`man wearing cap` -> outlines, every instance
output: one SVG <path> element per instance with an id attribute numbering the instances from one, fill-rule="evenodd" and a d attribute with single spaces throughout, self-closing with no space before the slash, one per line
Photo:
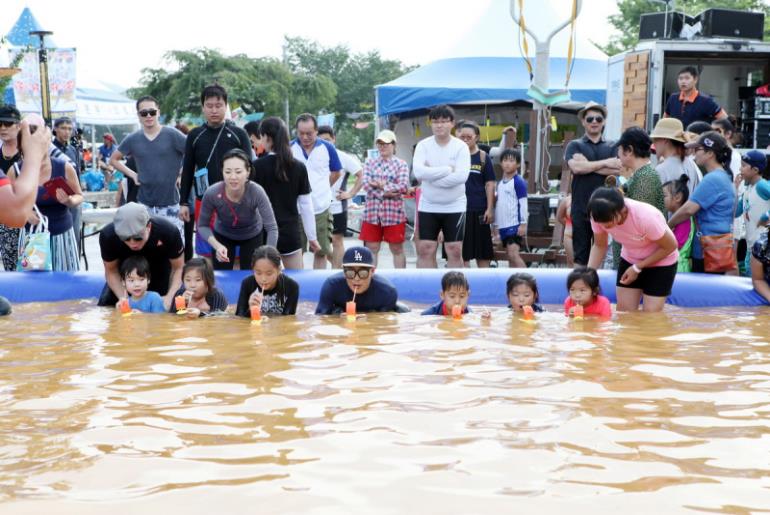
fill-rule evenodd
<path id="1" fill-rule="evenodd" d="M 338 314 L 346 312 L 346 303 L 355 300 L 357 313 L 398 311 L 397 305 L 398 295 L 394 286 L 386 279 L 376 275 L 373 257 L 372 253 L 365 247 L 356 246 L 348 249 L 343 256 L 342 271 L 327 278 L 322 285 L 319 301 L 315 313 L 320 314 Z"/>
<path id="2" fill-rule="evenodd" d="M 409 169 L 406 161 L 394 155 L 397 142 L 395 133 L 389 130 L 383 130 L 378 135 L 376 141 L 378 156 L 366 160 L 364 170 L 364 187 L 366 194 L 360 237 L 366 247 L 373 252 L 375 266 L 382 241 L 387 242 L 393 256 L 394 268 L 406 268 L 406 260 L 403 245 L 405 240 L 406 216 L 403 197 L 409 190 Z"/>
<path id="3" fill-rule="evenodd" d="M 613 145 L 604 139 L 603 132 L 606 121 L 607 111 L 605 107 L 594 102 L 588 102 L 578 115 L 585 131 L 584 137 L 571 141 L 567 146 L 564 159 L 573 174 L 571 192 L 572 197 L 571 214 L 573 225 L 573 237 L 574 259 L 576 264 L 587 265 L 593 238 L 593 233 L 589 219 L 587 206 L 592 193 L 599 187 L 603 186 L 606 176 L 619 174 L 621 165 Z"/>
<path id="4" fill-rule="evenodd" d="M 695 66 L 686 66 L 679 71 L 677 78 L 679 93 L 673 93 L 667 101 L 664 116 L 680 119 L 685 128 L 695 121 L 702 121 L 710 124 L 716 119 L 728 118 L 726 112 L 709 96 L 703 94 L 696 89 L 699 75 Z"/>
<path id="5" fill-rule="evenodd" d="M 325 269 L 327 257 L 333 254 L 331 246 L 332 220 L 330 209 L 333 199 L 332 186 L 339 178 L 342 165 L 335 147 L 330 143 L 318 137 L 318 128 L 316 118 L 307 112 L 298 116 L 295 123 L 296 139 L 291 142 L 291 150 L 294 158 L 306 166 L 311 187 L 311 194 L 316 222 L 317 240 L 321 248 L 314 256 L 314 269 Z M 304 242 L 304 231 L 302 237 Z"/>
<path id="6" fill-rule="evenodd" d="M 742 156 L 742 162 L 740 172 L 744 182 L 745 189 L 736 206 L 735 218 L 742 217 L 745 222 L 745 236 L 748 250 L 745 262 L 745 268 L 750 274 L 750 264 L 751 250 L 763 232 L 766 232 L 766 226 L 770 217 L 770 183 L 767 179 L 767 159 L 765 154 L 758 150 L 751 150 Z"/>
<path id="7" fill-rule="evenodd" d="M 656 169 L 660 177 L 662 184 L 677 180 L 684 174 L 689 178 L 687 185 L 691 195 L 695 187 L 700 182 L 702 175 L 699 169 L 693 160 L 687 158 L 685 146 L 686 140 L 681 121 L 675 118 L 664 118 L 659 120 L 650 136 L 653 141 L 658 162 Z"/>
<path id="8" fill-rule="evenodd" d="M 98 159 L 97 166 L 103 171 L 105 178 L 105 189 L 109 189 L 109 184 L 111 181 L 115 169 L 110 163 L 110 159 L 113 153 L 116 149 L 115 145 L 116 141 L 115 137 L 110 133 L 105 133 L 103 137 L 103 145 L 98 150 Z"/>
<path id="9" fill-rule="evenodd" d="M 18 147 L 18 135 L 20 130 L 21 114 L 14 106 L 4 105 L 0 107 L 0 147 L 2 151 L 0 158 L 0 172 L 7 175 L 14 166 L 21 161 L 21 153 Z M 18 254 L 19 228 L 0 225 L 0 253 L 5 271 L 13 271 L 16 267 Z"/>
<path id="10" fill-rule="evenodd" d="M 348 200 L 353 198 L 361 189 L 363 185 L 363 170 L 360 160 L 355 156 L 346 152 L 336 149 L 336 136 L 333 128 L 327 125 L 318 127 L 318 137 L 334 145 L 342 167 L 340 176 L 332 186 L 332 202 L 330 206 L 330 212 L 333 218 L 332 241 L 332 255 L 331 260 L 333 268 L 340 268 L 344 247 L 344 236 L 347 231 L 348 219 Z M 348 191 L 347 186 L 348 180 L 351 175 L 355 175 L 356 179 L 354 184 Z"/>
<path id="11" fill-rule="evenodd" d="M 164 217 L 178 228 L 184 238 L 184 223 L 179 217 L 180 205 L 180 197 L 177 182 L 180 176 L 186 141 L 186 137 L 177 128 L 162 126 L 159 122 L 160 113 L 158 101 L 153 96 L 144 96 L 137 100 L 136 107 L 141 129 L 128 135 L 110 157 L 110 165 L 121 172 L 136 184 L 140 186 L 137 197 L 138 202 L 148 207 L 151 214 Z M 125 155 L 130 155 L 134 158 L 136 170 L 130 168 L 122 162 Z"/>
<path id="12" fill-rule="evenodd" d="M 132 202 L 119 208 L 113 222 L 104 227 L 100 233 L 100 249 L 104 265 L 106 284 L 98 302 L 98 306 L 112 306 L 127 295 L 119 274 L 120 263 L 126 258 L 132 255 L 140 255 L 146 258 L 150 265 L 151 279 L 148 289 L 162 295 L 166 309 L 170 307 L 173 295 L 181 285 L 181 271 L 184 264 L 184 248 L 182 239 L 177 227 L 163 217 L 151 215 L 145 206 Z"/>

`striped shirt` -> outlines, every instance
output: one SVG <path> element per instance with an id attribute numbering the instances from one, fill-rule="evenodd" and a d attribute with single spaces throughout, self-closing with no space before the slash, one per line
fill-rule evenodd
<path id="1" fill-rule="evenodd" d="M 409 189 L 409 170 L 405 161 L 397 157 L 386 159 L 378 157 L 373 159 L 367 159 L 364 166 L 364 172 L 363 187 L 366 193 L 366 200 L 363 221 L 371 224 L 384 226 L 397 225 L 403 222 L 406 218 L 402 196 Z M 386 185 L 382 189 L 373 187 L 371 182 L 382 181 Z M 400 193 L 397 197 L 384 197 L 384 193 L 395 193 Z"/>

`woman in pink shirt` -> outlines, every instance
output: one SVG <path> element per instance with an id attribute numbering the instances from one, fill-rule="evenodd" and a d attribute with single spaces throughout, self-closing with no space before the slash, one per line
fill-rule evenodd
<path id="1" fill-rule="evenodd" d="M 622 245 L 621 258 L 617 275 L 616 290 L 618 311 L 637 311 L 641 300 L 645 313 L 662 311 L 667 297 L 670 293 L 676 275 L 678 255 L 676 239 L 660 211 L 651 205 L 625 198 L 619 190 L 614 188 L 598 188 L 592 195 L 588 205 L 588 209 L 594 234 L 594 242 L 590 252 L 588 267 L 598 268 L 604 259 L 608 244 L 608 234 Z"/>

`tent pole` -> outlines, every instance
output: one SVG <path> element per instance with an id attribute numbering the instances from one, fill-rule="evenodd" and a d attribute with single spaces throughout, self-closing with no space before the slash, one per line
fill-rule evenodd
<path id="1" fill-rule="evenodd" d="M 91 146 L 92 161 L 91 165 L 94 170 L 98 169 L 97 168 L 97 164 L 96 141 L 96 133 L 95 135 L 96 128 L 95 124 L 92 124 L 92 148 Z"/>

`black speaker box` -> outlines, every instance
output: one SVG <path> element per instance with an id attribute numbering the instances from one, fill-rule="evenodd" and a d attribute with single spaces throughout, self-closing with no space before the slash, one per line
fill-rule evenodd
<path id="1" fill-rule="evenodd" d="M 667 14 L 663 12 L 642 14 L 640 21 L 639 40 L 669 39 L 676 39 L 680 37 L 681 31 L 685 24 L 691 24 L 695 22 L 695 19 L 680 12 L 674 11 Z"/>
<path id="2" fill-rule="evenodd" d="M 702 25 L 701 35 L 705 37 L 721 37 L 762 40 L 764 32 L 764 13 L 744 11 L 729 9 L 714 8 L 701 12 L 698 17 Z"/>

